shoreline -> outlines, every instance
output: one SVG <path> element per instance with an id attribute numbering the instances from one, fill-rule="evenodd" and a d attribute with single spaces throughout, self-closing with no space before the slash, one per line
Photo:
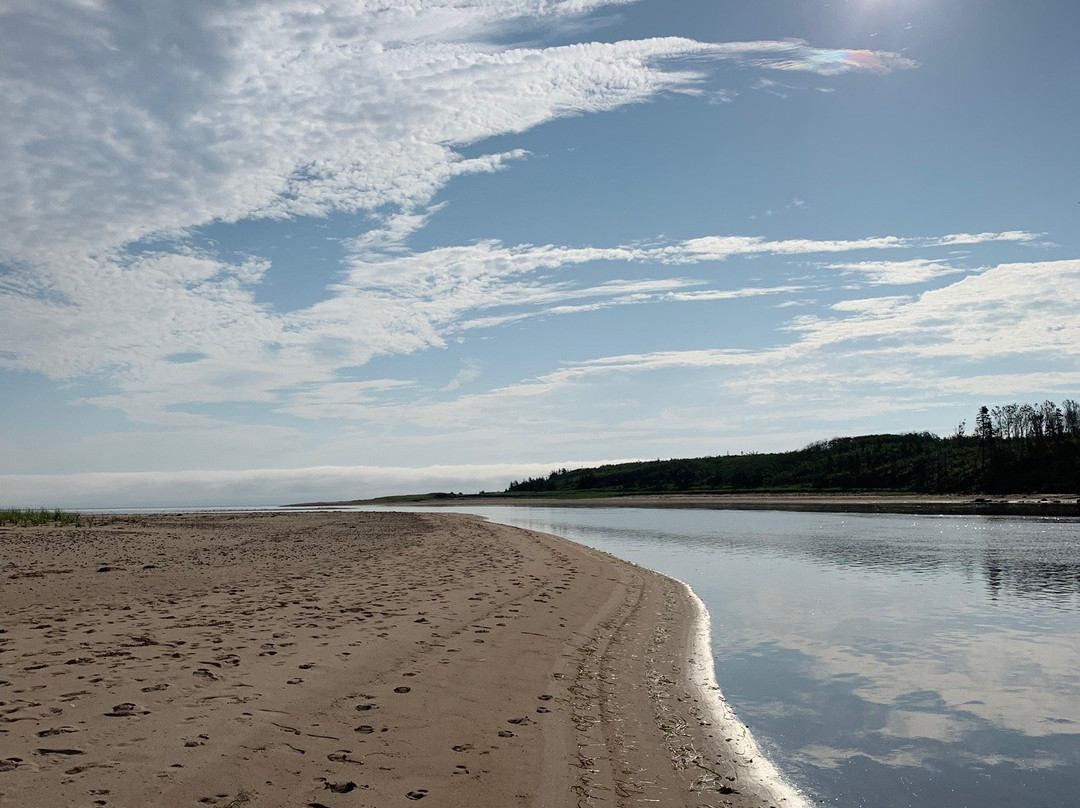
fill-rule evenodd
<path id="1" fill-rule="evenodd" d="M 790 808 L 811 808 L 812 804 L 800 790 L 784 778 L 778 768 L 765 755 L 751 731 L 739 718 L 724 696 L 716 678 L 711 642 L 711 617 L 705 604 L 689 585 L 673 578 L 681 585 L 697 609 L 696 645 L 693 654 L 688 660 L 687 675 L 696 686 L 699 697 L 706 706 L 706 710 L 714 719 L 731 751 L 742 759 L 752 782 L 760 785 L 773 800 Z"/>
<path id="2" fill-rule="evenodd" d="M 705 609 L 684 583 L 559 537 L 507 527 L 462 514 L 266 512 L 117 516 L 95 527 L 2 527 L 4 632 L 0 636 L 5 662 L 0 695 L 0 804 L 37 807 L 93 801 L 114 808 L 160 805 L 261 806 L 407 806 L 423 798 L 428 805 L 551 806 L 647 801 L 663 806 L 727 805 L 736 808 L 808 805 L 771 770 L 716 688 Z"/>
<path id="3" fill-rule="evenodd" d="M 944 515 L 1080 517 L 1080 498 L 1075 494 L 989 496 L 845 494 L 630 494 L 626 495 L 575 498 L 478 496 L 462 495 L 436 497 L 425 495 L 356 500 L 285 504 L 281 509 L 342 508 L 369 505 L 388 507 L 418 505 L 443 508 L 484 506 L 672 508 L 682 509 L 779 510 L 810 512 L 877 513 Z"/>

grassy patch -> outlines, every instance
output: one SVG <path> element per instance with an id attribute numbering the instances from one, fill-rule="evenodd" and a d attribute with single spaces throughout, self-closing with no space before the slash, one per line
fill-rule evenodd
<path id="1" fill-rule="evenodd" d="M 94 522 L 94 517 L 81 514 L 77 512 L 64 511 L 58 508 L 54 509 L 41 508 L 31 509 L 5 508 L 0 510 L 0 525 L 12 524 L 19 526 L 58 525 L 92 526 Z"/>

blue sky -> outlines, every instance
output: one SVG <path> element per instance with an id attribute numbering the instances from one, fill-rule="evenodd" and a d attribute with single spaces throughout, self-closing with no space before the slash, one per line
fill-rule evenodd
<path id="1" fill-rule="evenodd" d="M 1076 156 L 1079 5 L 1067 1 L 871 0 L 728 2 L 541 0 L 237 1 L 228 4 L 12 1 L 0 11 L 0 499 L 13 504 L 111 505 L 256 504 L 430 490 L 488 490 L 562 466 L 615 460 L 789 449 L 829 436 L 891 431 L 950 432 L 982 404 L 1080 397 L 1080 159 Z"/>

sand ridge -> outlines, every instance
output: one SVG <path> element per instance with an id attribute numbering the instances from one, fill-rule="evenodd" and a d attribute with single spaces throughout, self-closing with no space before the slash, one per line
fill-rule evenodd
<path id="1" fill-rule="evenodd" d="M 90 528 L 2 528 L 2 670 L 0 681 L 0 804 L 25 806 L 410 806 L 422 800 L 426 806 L 790 805 L 783 796 L 752 780 L 752 767 L 722 738 L 687 663 L 697 648 L 697 605 L 678 582 L 555 537 L 501 526 L 459 514 L 379 513 L 267 513 L 124 516 Z"/>
<path id="2" fill-rule="evenodd" d="M 1052 517 L 1080 515 L 1080 500 L 1076 492 L 1033 495 L 1014 494 L 985 496 L 883 493 L 761 493 L 672 493 L 654 494 L 634 493 L 576 498 L 570 496 L 488 495 L 429 495 L 401 496 L 386 499 L 294 504 L 288 508 L 325 508 L 368 505 L 401 507 L 412 504 L 427 507 L 457 508 L 522 506 L 530 507 L 607 508 L 661 508 L 727 510 L 766 510 L 853 513 L 893 513 L 939 515 L 999 515 Z"/>

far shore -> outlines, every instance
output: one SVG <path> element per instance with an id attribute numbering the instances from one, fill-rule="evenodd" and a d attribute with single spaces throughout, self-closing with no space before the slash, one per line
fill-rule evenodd
<path id="1" fill-rule="evenodd" d="M 362 506 L 381 506 L 385 507 L 419 505 L 436 507 L 521 506 L 546 507 L 616 507 L 800 511 L 815 512 L 922 514 L 929 515 L 983 515 L 1059 517 L 1080 516 L 1080 498 L 1075 494 L 1019 495 L 922 495 L 867 493 L 819 494 L 815 493 L 673 494 L 638 494 L 586 497 L 552 497 L 493 494 L 477 495 L 435 494 L 409 495 L 369 499 L 299 503 L 283 506 L 287 508 L 328 508 Z"/>

